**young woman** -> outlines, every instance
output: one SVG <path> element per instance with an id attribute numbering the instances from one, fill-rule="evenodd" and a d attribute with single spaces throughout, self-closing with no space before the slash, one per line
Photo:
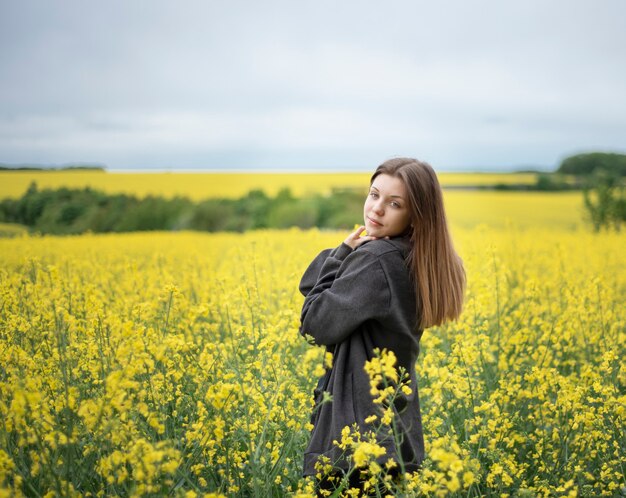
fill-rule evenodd
<path id="1" fill-rule="evenodd" d="M 410 472 L 419 469 L 424 457 L 424 445 L 415 367 L 421 337 L 424 329 L 458 318 L 462 309 L 465 286 L 465 273 L 462 261 L 455 251 L 447 226 L 441 189 L 435 173 L 429 164 L 409 158 L 394 158 L 380 165 L 371 177 L 369 192 L 364 204 L 364 224 L 352 233 L 337 248 L 324 250 L 313 260 L 302 277 L 299 288 L 305 298 L 301 314 L 300 333 L 333 354 L 331 367 L 319 381 L 314 393 L 316 406 L 310 420 L 314 427 L 304 457 L 303 476 L 316 475 L 315 463 L 327 456 L 339 476 L 349 468 L 345 453 L 332 441 L 341 441 L 341 430 L 356 423 L 362 434 L 379 426 L 365 419 L 378 412 L 370 391 L 370 380 L 363 366 L 374 357 L 374 348 L 391 350 L 397 359 L 396 368 L 403 367 L 410 375 L 411 394 L 402 399 L 402 406 L 394 406 L 395 428 L 400 438 L 382 437 L 377 443 L 385 448 L 385 454 L 375 460 L 383 466 L 389 458 L 402 463 L 395 468 Z M 332 395 L 332 402 L 321 403 L 324 390 Z M 316 484 L 322 488 L 329 484 L 326 479 Z M 353 472 L 351 485 L 359 484 Z"/>

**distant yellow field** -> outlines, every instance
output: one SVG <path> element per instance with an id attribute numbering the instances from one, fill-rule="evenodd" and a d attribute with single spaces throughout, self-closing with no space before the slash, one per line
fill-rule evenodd
<path id="1" fill-rule="evenodd" d="M 271 196 L 275 195 L 281 188 L 289 187 L 294 195 L 299 196 L 317 192 L 328 193 L 333 187 L 367 188 L 371 172 L 353 173 L 117 173 L 93 171 L 72 171 L 66 172 L 44 171 L 1 171 L 0 176 L 0 198 L 19 198 L 34 180 L 39 188 L 55 188 L 64 187 L 81 188 L 87 186 L 110 193 L 125 193 L 139 196 L 156 195 L 166 197 L 183 196 L 195 200 L 218 197 L 225 198 L 235 198 L 243 196 L 252 189 L 261 189 Z M 444 187 L 453 186 L 508 184 L 533 184 L 536 174 L 476 173 L 438 173 L 440 181 Z"/>
<path id="2" fill-rule="evenodd" d="M 524 229 L 539 228 L 554 229 L 558 228 L 569 229 L 575 229 L 587 226 L 585 222 L 586 211 L 583 204 L 583 195 L 579 192 L 533 192 L 511 191 L 449 191 L 444 191 L 444 199 L 447 215 L 452 225 L 467 228 L 483 225 L 498 228 Z"/>

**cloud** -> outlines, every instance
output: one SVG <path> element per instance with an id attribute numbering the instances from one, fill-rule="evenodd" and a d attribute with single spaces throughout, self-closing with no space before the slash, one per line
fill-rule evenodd
<path id="1" fill-rule="evenodd" d="M 185 2 L 183 6 L 162 1 L 94 4 L 68 0 L 56 3 L 27 0 L 0 6 L 0 41 L 5 48 L 0 67 L 0 162 L 74 162 L 88 159 L 118 167 L 181 165 L 207 168 L 217 157 L 220 165 L 252 166 L 353 165 L 397 154 L 416 154 L 448 167 L 507 166 L 532 162 L 552 166 L 566 152 L 588 147 L 623 149 L 626 126 L 626 100 L 624 94 L 626 34 L 621 25 L 626 6 L 617 0 L 595 5 L 580 0 L 543 3 L 533 0 L 516 4 L 482 0 L 478 2 L 445 1 L 441 4 L 402 1 L 384 5 L 376 2 L 320 2 L 295 5 L 287 1 L 241 4 L 229 2 Z"/>

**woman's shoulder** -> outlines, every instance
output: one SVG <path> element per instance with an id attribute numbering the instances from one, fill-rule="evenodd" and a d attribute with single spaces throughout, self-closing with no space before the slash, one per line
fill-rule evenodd
<path id="1" fill-rule="evenodd" d="M 403 257 L 406 257 L 410 249 L 410 241 L 403 237 L 396 237 L 389 239 L 378 239 L 366 241 L 357 248 L 356 251 L 362 251 L 367 252 L 375 256 L 380 257 L 391 254 L 397 254 Z"/>

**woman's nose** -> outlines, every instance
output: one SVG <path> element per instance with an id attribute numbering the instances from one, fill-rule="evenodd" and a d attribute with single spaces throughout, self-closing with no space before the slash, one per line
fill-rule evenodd
<path id="1" fill-rule="evenodd" d="M 373 210 L 378 214 L 384 213 L 383 212 L 383 206 L 381 202 L 374 204 Z"/>

